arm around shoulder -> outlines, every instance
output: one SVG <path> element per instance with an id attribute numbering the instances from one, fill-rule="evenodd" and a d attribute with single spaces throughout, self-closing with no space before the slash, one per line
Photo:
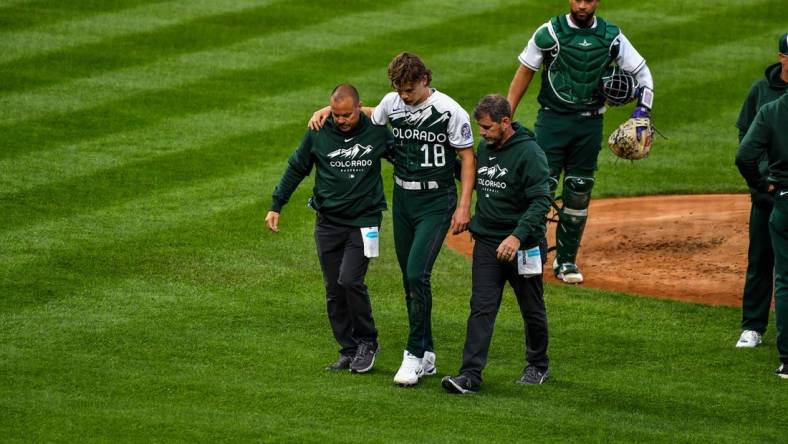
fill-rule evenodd
<path id="1" fill-rule="evenodd" d="M 313 131 L 317 131 L 321 129 L 325 123 L 330 114 L 330 106 L 326 106 L 314 112 L 308 123 L 308 128 Z"/>

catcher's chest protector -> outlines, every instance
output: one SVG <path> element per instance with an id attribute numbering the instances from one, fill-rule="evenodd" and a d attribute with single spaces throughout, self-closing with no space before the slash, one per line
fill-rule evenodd
<path id="1" fill-rule="evenodd" d="M 553 108 L 562 109 L 590 109 L 602 106 L 602 100 L 595 94 L 601 77 L 613 58 L 617 56 L 617 46 L 612 43 L 620 32 L 617 27 L 597 17 L 597 28 L 589 29 L 576 29 L 569 26 L 566 16 L 559 16 L 551 19 L 551 26 L 558 40 L 556 45 L 546 56 L 546 72 L 542 73 L 543 83 L 546 76 L 550 91 L 554 97 L 543 105 Z M 543 84 L 542 93 L 547 85 Z"/>

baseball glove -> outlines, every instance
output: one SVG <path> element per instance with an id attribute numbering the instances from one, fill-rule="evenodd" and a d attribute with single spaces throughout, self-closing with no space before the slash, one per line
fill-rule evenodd
<path id="1" fill-rule="evenodd" d="M 647 157 L 651 147 L 654 128 L 651 123 L 651 119 L 647 117 L 635 117 L 629 119 L 620 125 L 609 137 L 608 142 L 611 151 L 618 157 L 629 160 L 637 160 Z"/>

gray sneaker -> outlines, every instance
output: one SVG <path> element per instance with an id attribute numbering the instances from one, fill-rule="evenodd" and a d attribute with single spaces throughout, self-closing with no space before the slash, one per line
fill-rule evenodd
<path id="1" fill-rule="evenodd" d="M 548 368 L 540 369 L 532 365 L 528 365 L 523 372 L 520 378 L 516 382 L 517 384 L 532 385 L 538 385 L 543 383 L 549 377 L 550 373 Z"/>
<path id="2" fill-rule="evenodd" d="M 358 346 L 356 353 L 350 364 L 350 371 L 357 373 L 365 373 L 372 369 L 376 355 L 379 351 L 379 345 L 376 343 L 361 342 Z"/>
<path id="3" fill-rule="evenodd" d="M 351 356 L 345 355 L 340 354 L 337 360 L 333 363 L 327 366 L 325 370 L 336 371 L 340 371 L 349 369 L 351 364 L 352 358 Z"/>

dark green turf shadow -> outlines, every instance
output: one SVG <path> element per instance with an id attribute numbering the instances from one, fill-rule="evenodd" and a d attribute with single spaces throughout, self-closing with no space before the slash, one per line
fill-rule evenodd
<path id="1" fill-rule="evenodd" d="M 38 0 L 0 7 L 0 31 L 3 32 L 24 30 L 28 28 L 68 21 L 74 21 L 97 15 L 115 12 L 147 4 L 163 3 L 167 0 L 115 0 L 111 1 L 101 0 L 62 1 L 54 2 L 50 0 Z"/>
<path id="2" fill-rule="evenodd" d="M 13 61 L 0 65 L 0 93 L 20 92 L 83 77 L 95 76 L 99 73 L 133 66 L 149 64 L 157 60 L 188 53 L 231 45 L 251 38 L 299 29 L 331 19 L 332 15 L 328 13 L 316 13 L 316 3 L 309 1 L 282 1 L 256 8 L 201 18 L 155 31 L 104 40 L 98 43 L 82 45 L 56 52 Z M 383 9 L 394 4 L 365 0 L 359 6 L 367 10 Z"/>

